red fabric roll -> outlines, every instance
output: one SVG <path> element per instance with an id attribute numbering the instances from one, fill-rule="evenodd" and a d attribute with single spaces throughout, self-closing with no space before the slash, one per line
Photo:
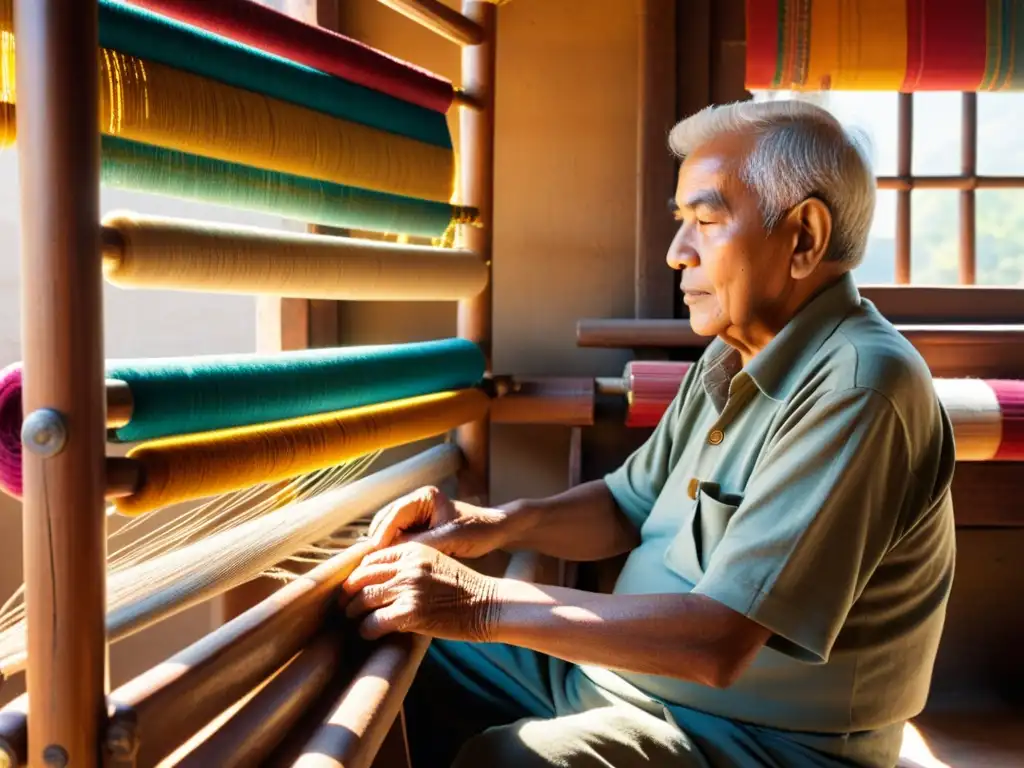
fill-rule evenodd
<path id="1" fill-rule="evenodd" d="M 629 402 L 625 426 L 637 428 L 656 426 L 679 389 L 685 375 L 691 364 L 687 362 L 633 361 L 627 364 L 624 376 L 627 387 Z"/>
<path id="2" fill-rule="evenodd" d="M 976 91 L 985 76 L 989 45 L 988 38 L 987 0 L 954 0 L 942 3 L 929 3 L 922 0 L 907 0 L 907 24 L 908 28 L 907 71 L 902 90 L 906 92 L 938 90 L 945 91 Z"/>
<path id="3" fill-rule="evenodd" d="M 993 461 L 1024 461 L 1024 381 L 1016 380 L 987 380 L 986 382 L 995 393 L 1002 416 L 1002 439 Z"/>
<path id="4" fill-rule="evenodd" d="M 438 112 L 447 112 L 453 100 L 453 88 L 450 81 L 329 30 L 307 24 L 277 11 L 248 0 L 129 0 L 130 4 L 281 57 Z"/>

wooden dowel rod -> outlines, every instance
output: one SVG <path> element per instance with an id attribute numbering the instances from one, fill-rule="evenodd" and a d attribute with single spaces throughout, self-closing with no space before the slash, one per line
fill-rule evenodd
<path id="1" fill-rule="evenodd" d="M 327 688 L 339 666 L 342 644 L 339 632 L 325 632 L 290 661 L 283 669 L 212 734 L 176 763 L 177 768 L 242 768 L 263 764 L 270 754 L 285 738 L 309 707 Z"/>
<path id="2" fill-rule="evenodd" d="M 960 191 L 959 222 L 959 282 L 963 285 L 973 285 L 976 281 L 976 194 L 973 188 Z M 977 170 L 977 93 L 970 92 L 962 94 L 961 174 L 965 177 L 973 177 Z"/>
<path id="3" fill-rule="evenodd" d="M 897 194 L 895 245 L 896 256 L 895 279 L 896 284 L 909 284 L 911 279 L 911 197 L 909 188 L 899 190 Z M 897 173 L 900 178 L 910 178 L 912 171 L 913 120 L 913 94 L 901 93 L 898 97 L 898 128 Z"/>
<path id="4" fill-rule="evenodd" d="M 104 715 L 107 655 L 105 628 L 106 518 L 104 513 L 105 459 L 103 319 L 99 219 L 100 153 L 98 128 L 98 3 L 78 0 L 14 0 L 18 102 L 17 119 L 21 221 L 23 392 L 23 407 L 41 440 L 25 451 L 23 462 L 24 571 L 28 653 L 32 661 L 27 671 L 27 693 L 36 704 L 29 725 L 30 765 L 96 766 L 100 753 L 98 739 Z"/>
<path id="5" fill-rule="evenodd" d="M 140 463 L 132 459 L 124 457 L 107 457 L 106 462 L 106 481 L 105 498 L 108 500 L 130 496 L 137 491 L 144 479 L 144 472 Z"/>
<path id="6" fill-rule="evenodd" d="M 594 380 L 590 378 L 562 378 L 528 379 L 518 378 L 513 380 L 512 389 L 508 394 L 493 400 L 490 413 L 492 423 L 511 424 L 544 424 L 574 426 L 588 426 L 593 424 L 594 414 Z"/>
<path id="7" fill-rule="evenodd" d="M 370 768 L 376 754 L 399 712 L 404 698 L 429 645 L 429 639 L 421 635 L 392 635 L 382 640 L 345 690 L 324 725 L 307 744 L 302 754 L 293 764 L 293 768 Z"/>
<path id="8" fill-rule="evenodd" d="M 463 15 L 449 8 L 438 0 L 377 0 L 382 4 L 398 12 L 429 30 L 457 44 L 464 46 L 473 46 L 483 43 L 486 37 L 485 29 L 467 14 Z"/>
<path id="9" fill-rule="evenodd" d="M 453 105 L 457 107 L 463 107 L 479 111 L 485 107 L 479 97 L 462 89 L 458 88 L 454 90 L 453 99 Z"/>
<path id="10" fill-rule="evenodd" d="M 1024 189 L 1024 176 L 980 176 L 973 174 L 963 174 L 958 176 L 894 176 L 877 178 L 877 185 L 879 189 L 906 191 L 917 189 L 963 191 L 983 189 Z"/>
<path id="11" fill-rule="evenodd" d="M 577 345 L 581 347 L 602 348 L 703 348 L 710 340 L 693 332 L 687 320 L 614 320 L 581 320 L 577 327 Z M 909 324 L 896 324 L 896 328 L 913 343 L 920 341 L 969 344 L 980 338 L 990 343 L 996 340 L 1019 344 L 1024 340 L 1024 324 Z"/>
<path id="12" fill-rule="evenodd" d="M 483 29 L 482 43 L 462 50 L 462 89 L 477 96 L 481 106 L 480 110 L 460 109 L 460 183 L 462 204 L 478 208 L 482 227 L 461 227 L 465 247 L 479 254 L 488 266 L 489 274 L 486 287 L 476 297 L 458 303 L 457 334 L 479 345 L 485 355 L 487 372 L 492 372 L 492 285 L 494 174 L 494 124 L 496 65 L 495 36 L 497 10 L 493 4 L 476 0 L 463 0 L 462 14 Z M 459 477 L 458 495 L 462 498 L 474 498 L 485 505 L 489 495 L 490 465 L 490 422 L 486 418 L 460 427 L 455 437 L 465 459 L 465 466 Z"/>
<path id="13" fill-rule="evenodd" d="M 330 605 L 337 588 L 369 550 L 368 545 L 357 544 L 278 590 L 274 594 L 174 656 L 131 681 L 111 694 L 114 712 L 108 728 L 107 748 L 121 756 L 134 754 L 138 765 L 154 765 L 292 657 L 314 635 Z"/>

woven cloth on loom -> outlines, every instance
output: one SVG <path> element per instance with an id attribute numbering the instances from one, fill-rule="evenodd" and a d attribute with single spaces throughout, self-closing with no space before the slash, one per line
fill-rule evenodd
<path id="1" fill-rule="evenodd" d="M 452 103 L 453 89 L 450 82 L 434 74 L 371 48 L 359 42 L 322 28 L 312 26 L 250 0 L 129 0 L 132 4 L 249 45 L 442 113 L 447 111 Z"/>
<path id="2" fill-rule="evenodd" d="M 128 452 L 128 457 L 142 463 L 144 483 L 133 495 L 114 500 L 117 512 L 133 516 L 175 504 L 296 477 L 377 451 L 440 435 L 460 425 L 486 416 L 490 398 L 478 389 L 466 389 L 298 419 L 142 443 Z"/>
<path id="3" fill-rule="evenodd" d="M 1024 461 L 1024 381 L 1011 380 L 957 379 L 936 378 L 934 382 L 935 390 L 953 425 L 958 461 Z M 629 427 L 653 427 L 658 423 L 679 389 L 690 364 L 677 362 L 633 361 L 627 365 L 624 375 L 629 406 L 626 422 Z"/>
<path id="4" fill-rule="evenodd" d="M 337 117 L 447 148 L 453 147 L 445 115 L 242 44 L 114 0 L 99 0 L 99 43 L 104 48 L 150 60 L 233 86 L 287 101 Z M 13 0 L 0 0 L 9 5 Z"/>
<path id="5" fill-rule="evenodd" d="M 287 102 L 229 86 L 143 59 L 101 48 L 99 55 L 100 81 L 99 129 L 105 134 L 231 162 L 368 189 L 441 202 L 450 201 L 455 185 L 454 151 L 333 117 Z M 0 88 L 10 95 L 14 91 L 15 75 L 13 66 L 0 68 Z"/>
<path id="6" fill-rule="evenodd" d="M 104 224 L 118 233 L 122 244 L 117 253 L 104 254 L 104 272 L 108 281 L 123 288 L 155 288 L 226 293 L 262 294 L 313 299 L 381 301 L 451 301 L 473 298 L 488 284 L 487 266 L 477 254 L 464 250 L 397 244 L 331 236 L 293 233 L 249 227 L 115 213 L 104 218 Z"/>
<path id="7" fill-rule="evenodd" d="M 948 91 L 979 91 L 1012 90 L 1024 87 L 1024 53 L 1017 4 L 998 0 L 956 0 L 949 2 L 922 2 L 918 0 L 747 0 L 746 88 L 750 90 L 773 89 L 805 91 L 831 90 Z"/>
<path id="8" fill-rule="evenodd" d="M 275 421 L 403 399 L 445 390 L 466 388 L 480 383 L 486 363 L 478 346 L 462 338 L 397 345 L 305 350 L 268 355 L 231 355 L 107 362 L 106 378 L 126 381 L 133 396 L 132 421 L 115 432 L 118 440 L 129 442 Z"/>

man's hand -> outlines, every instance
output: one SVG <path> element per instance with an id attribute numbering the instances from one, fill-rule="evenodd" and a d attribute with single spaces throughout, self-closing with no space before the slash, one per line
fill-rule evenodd
<path id="1" fill-rule="evenodd" d="M 411 541 L 426 544 L 452 557 L 472 559 L 481 557 L 502 548 L 508 540 L 509 514 L 499 510 L 483 508 L 451 500 L 436 487 L 425 487 L 395 501 L 376 515 L 370 526 L 369 535 L 376 549 L 384 549 L 400 542 Z"/>
<path id="2" fill-rule="evenodd" d="M 347 599 L 346 615 L 352 618 L 363 616 L 359 632 L 364 638 L 372 640 L 393 632 L 414 633 L 452 640 L 487 642 L 498 614 L 495 580 L 480 574 L 436 550 L 419 543 L 406 543 L 372 553 L 365 558 L 342 585 L 343 601 Z"/>

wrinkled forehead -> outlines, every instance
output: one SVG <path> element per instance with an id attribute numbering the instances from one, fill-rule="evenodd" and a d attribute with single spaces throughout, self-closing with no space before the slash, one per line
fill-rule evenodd
<path id="1" fill-rule="evenodd" d="M 677 181 L 676 202 L 680 207 L 690 207 L 718 198 L 728 207 L 740 207 L 755 194 L 741 179 L 740 170 L 754 144 L 751 137 L 739 135 L 728 135 L 711 140 L 694 149 L 685 159 L 680 168 Z"/>

